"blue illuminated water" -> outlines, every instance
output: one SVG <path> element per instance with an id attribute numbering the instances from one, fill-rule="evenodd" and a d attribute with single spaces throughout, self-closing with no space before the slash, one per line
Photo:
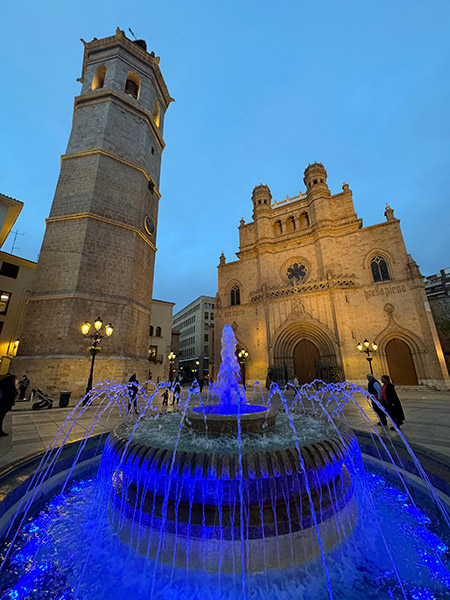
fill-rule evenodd
<path id="1" fill-rule="evenodd" d="M 99 526 L 95 504 L 96 478 L 90 477 L 73 482 L 65 494 L 57 494 L 22 527 L 8 560 L 8 568 L 1 578 L 1 598 L 20 600 L 42 599 L 51 600 L 103 600 L 148 599 L 153 577 L 153 563 L 120 542 L 107 519 Z M 335 598 L 339 600 L 367 600 L 384 598 L 396 600 L 404 597 L 394 571 L 390 554 L 402 558 L 396 565 L 408 599 L 413 600 L 442 600 L 450 597 L 449 547 L 450 533 L 442 530 L 442 522 L 431 504 L 422 496 L 420 506 L 413 505 L 388 475 L 368 466 L 366 479 L 357 478 L 359 516 L 352 534 L 326 556 Z M 318 559 L 300 567 L 247 576 L 246 585 L 247 597 L 256 600 L 278 599 L 283 600 L 325 600 L 328 596 L 322 562 Z M 240 581 L 228 574 L 219 576 L 158 565 L 152 600 L 233 600 L 241 597 Z M 390 552 L 386 550 L 383 538 L 389 538 Z"/>

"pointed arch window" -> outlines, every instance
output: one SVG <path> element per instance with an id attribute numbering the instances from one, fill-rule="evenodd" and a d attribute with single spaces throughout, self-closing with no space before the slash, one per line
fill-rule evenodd
<path id="1" fill-rule="evenodd" d="M 149 331 L 149 336 L 152 337 L 153 337 L 154 333 L 154 328 L 151 324 Z"/>
<path id="2" fill-rule="evenodd" d="M 281 220 L 277 220 L 274 225 L 274 234 L 276 235 L 278 235 L 282 234 L 283 231 L 282 224 Z"/>
<path id="3" fill-rule="evenodd" d="M 295 231 L 296 227 L 295 218 L 292 216 L 288 218 L 286 222 L 286 226 L 287 232 L 291 232 Z"/>
<path id="4" fill-rule="evenodd" d="M 310 221 L 309 216 L 307 212 L 303 212 L 300 216 L 299 220 L 299 224 L 300 228 L 306 228 L 310 226 Z"/>
<path id="5" fill-rule="evenodd" d="M 372 259 L 371 264 L 371 269 L 374 282 L 388 281 L 391 280 L 388 267 L 386 262 L 384 258 L 380 256 L 377 256 Z"/>
<path id="6" fill-rule="evenodd" d="M 240 305 L 240 290 L 238 286 L 234 286 L 231 290 L 231 306 L 235 306 Z"/>

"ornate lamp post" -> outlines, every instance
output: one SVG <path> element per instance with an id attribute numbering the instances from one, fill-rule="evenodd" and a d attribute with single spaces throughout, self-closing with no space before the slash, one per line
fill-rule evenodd
<path id="1" fill-rule="evenodd" d="M 238 355 L 238 359 L 241 366 L 242 374 L 242 379 L 244 390 L 245 388 L 245 381 L 246 377 L 245 370 L 245 365 L 249 354 L 246 350 L 243 349 L 239 351 Z"/>
<path id="2" fill-rule="evenodd" d="M 176 356 L 174 352 L 172 351 L 171 351 L 168 356 L 169 362 L 169 383 L 171 383 L 173 378 L 173 366 Z"/>
<path id="3" fill-rule="evenodd" d="M 359 342 L 357 346 L 358 350 L 362 353 L 367 353 L 366 360 L 369 362 L 370 372 L 373 376 L 372 362 L 373 358 L 371 355 L 371 351 L 376 352 L 378 347 L 376 343 L 374 342 L 370 343 L 369 340 L 365 339 L 363 343 Z M 372 350 L 368 347 L 371 346 Z"/>
<path id="4" fill-rule="evenodd" d="M 86 391 L 86 397 L 83 404 L 87 404 L 89 400 L 89 393 L 92 388 L 94 368 L 95 358 L 101 349 L 101 343 L 104 336 L 109 337 L 113 334 L 114 329 L 111 323 L 105 326 L 105 332 L 104 334 L 100 332 L 103 322 L 99 317 L 94 323 L 95 330 L 91 335 L 89 332 L 91 328 L 91 324 L 88 322 L 84 322 L 81 326 L 81 330 L 84 337 L 91 339 L 91 344 L 88 349 L 90 352 L 92 357 L 90 371 Z"/>

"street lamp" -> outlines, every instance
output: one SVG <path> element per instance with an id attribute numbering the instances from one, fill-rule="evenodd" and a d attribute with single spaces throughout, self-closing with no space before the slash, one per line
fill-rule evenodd
<path id="1" fill-rule="evenodd" d="M 371 356 L 371 352 L 376 352 L 378 347 L 376 343 L 374 342 L 370 343 L 369 340 L 365 339 L 362 344 L 360 341 L 357 346 L 358 350 L 362 353 L 366 353 L 367 354 L 366 359 L 369 363 L 370 371 L 373 376 L 372 361 L 373 357 Z M 370 349 L 370 345 L 371 347 L 373 349 Z"/>
<path id="2" fill-rule="evenodd" d="M 171 351 L 168 356 L 169 362 L 169 383 L 171 383 L 173 378 L 173 364 L 175 360 L 176 356 L 174 352 L 172 351 Z"/>
<path id="3" fill-rule="evenodd" d="M 245 390 L 245 381 L 246 377 L 245 370 L 245 365 L 249 354 L 247 350 L 241 349 L 238 354 L 238 359 L 241 366 L 243 386 Z"/>
<path id="4" fill-rule="evenodd" d="M 195 363 L 196 366 L 197 380 L 199 379 L 199 368 L 200 362 L 197 360 Z"/>
<path id="5" fill-rule="evenodd" d="M 86 391 L 86 396 L 83 405 L 86 405 L 89 401 L 89 393 L 92 388 L 94 368 L 95 358 L 101 349 L 101 343 L 105 334 L 100 332 L 103 322 L 101 318 L 97 318 L 94 324 L 95 331 L 91 334 L 89 334 L 92 325 L 88 322 L 84 322 L 81 326 L 81 330 L 84 337 L 91 339 L 91 344 L 88 349 L 92 355 L 90 371 Z M 105 333 L 106 337 L 110 337 L 113 333 L 114 329 L 111 323 L 110 323 L 105 326 Z"/>

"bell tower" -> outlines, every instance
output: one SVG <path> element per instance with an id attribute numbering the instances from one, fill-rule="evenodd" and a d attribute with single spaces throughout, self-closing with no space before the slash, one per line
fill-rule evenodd
<path id="1" fill-rule="evenodd" d="M 148 342 L 156 245 L 161 157 L 164 148 L 163 131 L 165 113 L 172 100 L 159 68 L 159 58 L 148 52 L 144 40 L 131 41 L 118 28 L 114 36 L 85 42 L 80 95 L 75 98 L 73 124 L 66 152 L 61 159 L 61 169 L 29 300 L 14 371 L 20 373 L 27 371 L 34 387 L 42 387 L 51 394 L 67 388 L 79 394 L 84 390 L 89 369 L 88 341 L 81 334 L 80 325 L 86 320 L 92 322 L 98 317 L 114 325 L 114 335 L 104 340 L 102 350 L 97 359 L 94 381 L 116 378 L 122 381 L 136 371 L 139 379 L 145 379 L 148 371 Z"/>

